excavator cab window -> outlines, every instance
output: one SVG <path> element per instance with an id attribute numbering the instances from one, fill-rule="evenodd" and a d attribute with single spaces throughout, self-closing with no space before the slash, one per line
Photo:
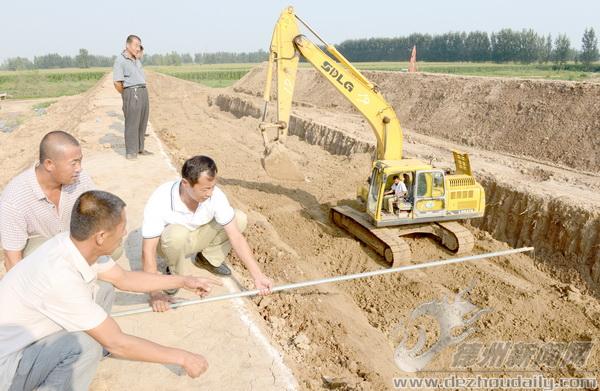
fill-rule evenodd
<path id="1" fill-rule="evenodd" d="M 443 197 L 445 192 L 444 181 L 444 175 L 442 171 L 429 171 L 425 172 L 419 172 L 417 178 L 417 192 L 416 196 L 420 198 L 428 198 Z"/>
<path id="2" fill-rule="evenodd" d="M 445 214 L 445 183 L 444 172 L 441 170 L 429 170 L 427 171 L 417 171 L 416 180 L 415 210 L 417 215 L 441 215 Z"/>
<path id="3" fill-rule="evenodd" d="M 385 185 L 383 175 L 378 168 L 374 168 L 372 173 L 370 177 L 370 182 L 369 195 L 367 201 L 367 209 L 369 213 L 374 217 L 377 213 L 378 205 L 381 186 Z"/>

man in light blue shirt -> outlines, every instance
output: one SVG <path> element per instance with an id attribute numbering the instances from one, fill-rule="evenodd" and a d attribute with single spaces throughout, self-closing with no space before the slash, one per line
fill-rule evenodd
<path id="1" fill-rule="evenodd" d="M 113 69 L 113 79 L 115 87 L 122 96 L 123 102 L 123 111 L 125 119 L 125 133 L 126 159 L 136 159 L 138 154 L 145 155 L 152 154 L 144 149 L 145 134 L 149 115 L 149 103 L 145 78 L 141 61 L 140 62 L 141 40 L 137 35 L 129 35 L 126 40 L 126 48 L 121 54 L 116 57 Z"/>

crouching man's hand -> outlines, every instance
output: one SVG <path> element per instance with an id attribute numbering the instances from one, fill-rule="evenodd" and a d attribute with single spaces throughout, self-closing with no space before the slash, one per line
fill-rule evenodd
<path id="1" fill-rule="evenodd" d="M 218 279 L 213 277 L 200 277 L 186 276 L 184 280 L 184 284 L 183 288 L 189 291 L 193 292 L 201 297 L 207 296 L 215 285 L 222 286 L 222 282 Z"/>
<path id="2" fill-rule="evenodd" d="M 154 312 L 163 312 L 167 311 L 171 309 L 170 304 L 176 302 L 175 298 L 160 291 L 150 292 L 150 304 Z"/>
<path id="3" fill-rule="evenodd" d="M 254 282 L 255 286 L 256 289 L 260 290 L 260 295 L 267 295 L 271 293 L 271 288 L 273 287 L 273 283 L 271 279 L 261 273 L 260 275 L 254 278 Z"/>
<path id="4" fill-rule="evenodd" d="M 189 352 L 186 353 L 183 358 L 181 365 L 189 377 L 196 378 L 203 374 L 208 368 L 208 363 L 206 359 L 202 355 Z"/>

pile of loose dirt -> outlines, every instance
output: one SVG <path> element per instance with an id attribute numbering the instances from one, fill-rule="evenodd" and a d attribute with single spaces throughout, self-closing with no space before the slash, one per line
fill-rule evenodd
<path id="1" fill-rule="evenodd" d="M 284 145 L 278 142 L 273 142 L 267 149 L 263 158 L 261 158 L 261 164 L 270 177 L 287 180 L 300 181 L 304 181 L 304 176 L 302 172 L 300 172 L 294 163 L 290 158 L 287 150 Z"/>
<path id="2" fill-rule="evenodd" d="M 402 124 L 416 132 L 484 149 L 526 156 L 592 172 L 600 172 L 600 84 L 577 82 L 471 77 L 436 74 L 366 71 L 365 76 L 380 87 L 384 95 L 396 110 Z M 353 112 L 352 106 L 320 74 L 310 69 L 301 69 L 298 74 L 294 98 L 298 103 L 311 106 Z M 266 69 L 262 66 L 253 69 L 234 86 L 235 91 L 257 96 L 262 94 Z"/>
<path id="3" fill-rule="evenodd" d="M 256 309 L 268 323 L 270 336 L 277 342 L 304 389 L 321 389 L 324 385 L 322 377 L 337 378 L 343 389 L 389 389 L 393 376 L 406 376 L 394 365 L 393 354 L 397 341 L 397 327 L 419 304 L 453 294 L 477 281 L 468 298 L 481 308 L 489 307 L 494 310 L 477 322 L 479 329 L 471 338 L 484 343 L 494 341 L 565 341 L 586 340 L 597 342 L 600 308 L 597 300 L 574 287 L 556 280 L 537 267 L 544 259 L 516 255 L 482 262 L 331 285 L 255 299 Z M 327 217 L 330 205 L 351 203 L 355 196 L 356 185 L 364 180 L 370 161 L 369 153 L 331 154 L 292 135 L 286 144 L 293 159 L 306 177 L 304 183 L 270 179 L 259 164 L 263 149 L 256 118 L 224 112 L 214 103 L 220 94 L 199 85 L 162 75 L 149 74 L 151 121 L 177 163 L 194 154 L 204 153 L 214 157 L 219 165 L 220 183 L 234 204 L 249 213 L 250 222 L 246 234 L 261 266 L 279 284 L 341 274 L 359 272 L 387 267 L 377 255 L 332 224 Z M 452 256 L 429 239 L 421 238 L 409 241 L 417 262 Z M 507 244 L 495 240 L 490 234 L 471 227 L 477 238 L 475 252 L 480 253 L 509 248 Z M 452 349 L 447 349 L 430 364 L 435 368 L 449 368 Z M 251 286 L 250 280 L 238 260 L 233 257 L 232 266 L 244 276 L 244 284 Z M 600 363 L 599 353 L 595 350 L 590 358 L 590 367 L 597 368 Z M 252 104 L 240 99 L 235 104 L 256 111 Z M 331 145 L 337 134 L 329 133 L 332 137 L 323 144 Z M 336 121 L 343 121 L 343 116 L 336 116 Z"/>

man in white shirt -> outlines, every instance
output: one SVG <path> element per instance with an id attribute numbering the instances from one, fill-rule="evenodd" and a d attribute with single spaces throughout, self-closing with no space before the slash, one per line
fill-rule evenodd
<path id="1" fill-rule="evenodd" d="M 161 289 L 184 288 L 203 296 L 209 292 L 212 284 L 219 284 L 219 280 L 187 276 L 164 276 L 150 273 L 126 271 L 108 257 L 120 244 L 126 233 L 125 203 L 118 197 L 104 191 L 87 191 L 76 200 L 71 216 L 70 231 L 59 233 L 15 265 L 0 281 L 0 391 L 17 391 L 37 389 L 87 391 L 102 354 L 102 346 L 115 356 L 133 360 L 181 365 L 191 377 L 197 377 L 207 369 L 206 360 L 200 355 L 180 349 L 170 348 L 123 333 L 116 322 L 108 314 L 114 293 L 113 285 L 124 291 L 147 292 Z M 100 289 L 96 279 L 106 281 Z"/>
<path id="2" fill-rule="evenodd" d="M 157 254 L 165 258 L 167 265 L 167 274 L 182 274 L 187 256 L 195 254 L 194 265 L 220 275 L 228 275 L 232 273 L 224 263 L 232 247 L 250 272 L 256 288 L 261 290 L 261 294 L 269 294 L 273 282 L 262 273 L 245 238 L 242 234 L 247 224 L 247 217 L 242 211 L 233 209 L 223 191 L 217 185 L 217 167 L 212 158 L 205 156 L 193 156 L 182 165 L 181 179 L 168 182 L 158 187 L 151 196 L 145 207 L 142 229 L 143 242 L 142 249 L 142 259 L 144 272 L 158 273 Z M 166 294 L 158 290 L 150 294 L 150 303 L 155 311 L 161 312 L 170 309 L 169 303 L 174 300 L 172 296 L 176 291 L 166 291 Z"/>
<path id="3" fill-rule="evenodd" d="M 394 204 L 405 197 L 407 193 L 407 188 L 402 179 L 397 175 L 393 175 L 393 183 L 390 190 L 389 190 L 384 193 L 384 205 L 387 206 L 388 213 L 394 214 Z"/>

